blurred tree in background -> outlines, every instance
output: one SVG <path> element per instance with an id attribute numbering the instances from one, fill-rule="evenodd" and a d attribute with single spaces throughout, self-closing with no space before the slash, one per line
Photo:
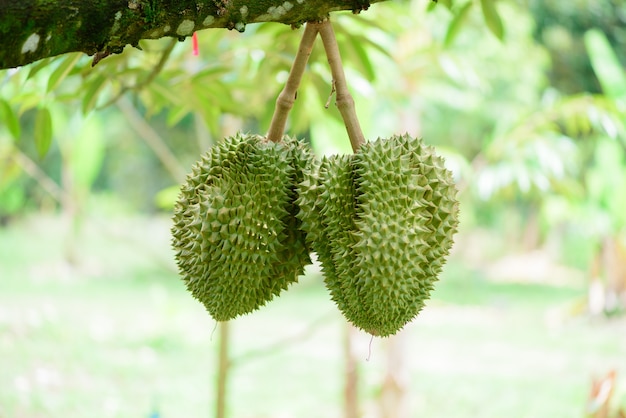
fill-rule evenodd
<path id="1" fill-rule="evenodd" d="M 616 52 L 618 59 L 622 64 L 626 66 L 626 4 L 619 0 L 603 0 L 595 1 L 585 0 L 566 2 L 532 0 L 530 4 L 530 9 L 536 23 L 534 34 L 535 39 L 547 48 L 552 60 L 552 65 L 550 71 L 550 82 L 554 87 L 567 94 L 572 94 L 584 92 L 595 93 L 601 93 L 600 84 L 591 64 L 584 41 L 584 36 L 587 31 L 594 28 L 604 33 Z"/>

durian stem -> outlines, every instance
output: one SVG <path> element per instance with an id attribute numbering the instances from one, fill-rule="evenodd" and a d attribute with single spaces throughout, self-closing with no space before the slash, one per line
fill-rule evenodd
<path id="1" fill-rule="evenodd" d="M 267 136 L 268 139 L 274 142 L 280 142 L 283 136 L 289 112 L 293 106 L 297 96 L 297 90 L 299 85 L 318 33 L 318 27 L 310 22 L 305 25 L 305 29 L 300 44 L 299 48 L 289 74 L 286 84 L 277 99 L 274 113 L 272 118 Z"/>
<path id="2" fill-rule="evenodd" d="M 348 89 L 337 42 L 330 20 L 328 19 L 316 24 L 320 33 L 330 67 L 336 91 L 336 105 L 344 121 L 353 151 L 356 152 L 361 145 L 365 143 L 365 139 L 356 113 L 354 101 Z"/>

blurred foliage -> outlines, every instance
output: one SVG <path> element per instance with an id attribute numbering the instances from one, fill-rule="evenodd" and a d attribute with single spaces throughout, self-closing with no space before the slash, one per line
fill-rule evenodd
<path id="1" fill-rule="evenodd" d="M 610 191 L 624 186 L 625 103 L 623 88 L 626 5 L 616 0 L 538 1 L 498 0 L 416 0 L 378 3 L 362 14 L 336 13 L 333 17 L 348 80 L 366 136 L 372 139 L 406 132 L 422 136 L 445 157 L 460 186 L 464 227 L 483 225 L 506 230 L 511 209 L 526 220 L 539 216 L 542 233 L 560 231 L 565 245 L 567 236 L 591 236 L 624 228 L 623 202 Z M 244 34 L 215 29 L 197 32 L 200 56 L 193 56 L 191 45 L 167 39 L 140 42 L 141 51 L 127 46 L 123 54 L 108 57 L 92 68 L 90 58 L 75 53 L 46 59 L 24 67 L 0 72 L 0 220 L 26 209 L 84 206 L 93 194 L 115 196 L 120 206 L 145 211 L 169 209 L 185 170 L 215 141 L 238 130 L 263 132 L 268 128 L 277 95 L 285 81 L 299 43 L 299 32 L 281 24 L 248 25 Z M 325 107 L 331 92 L 331 75 L 320 44 L 314 49 L 289 122 L 288 133 L 309 140 L 320 155 L 351 150 L 336 106 Z M 594 230 L 597 221 L 606 226 Z M 588 256 L 592 247 L 581 250 Z"/>
<path id="2" fill-rule="evenodd" d="M 565 2 L 557 0 L 533 0 L 528 4 L 537 24 L 534 33 L 535 38 L 547 48 L 552 60 L 552 67 L 550 71 L 551 84 L 563 92 L 570 94 L 583 92 L 600 93 L 600 86 L 590 63 L 589 57 L 585 48 L 583 37 L 587 30 L 594 28 L 604 33 L 615 48 L 618 58 L 622 64 L 626 65 L 626 4 L 621 0 L 578 0 Z"/>
<path id="3" fill-rule="evenodd" d="M 626 232 L 626 200 L 622 193 L 615 191 L 626 190 L 626 136 L 623 131 L 626 120 L 626 74 L 620 61 L 617 51 L 612 48 L 607 35 L 595 28 L 587 31 L 584 36 L 584 40 L 591 64 L 604 94 L 598 98 L 606 108 L 611 109 L 610 115 L 597 112 L 593 113 L 596 124 L 604 128 L 598 130 L 585 141 L 578 144 L 577 182 L 571 182 L 571 187 L 562 194 L 544 197 L 545 219 L 548 226 L 554 227 L 565 225 L 567 232 L 572 235 L 566 236 L 565 241 L 583 241 L 589 248 L 583 254 L 588 255 L 582 259 L 587 262 L 598 248 L 602 240 L 608 237 L 623 237 Z"/>

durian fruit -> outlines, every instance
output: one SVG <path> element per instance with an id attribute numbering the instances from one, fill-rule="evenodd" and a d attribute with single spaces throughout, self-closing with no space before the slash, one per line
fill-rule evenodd
<path id="1" fill-rule="evenodd" d="M 286 137 L 281 143 L 272 143 L 259 135 L 238 135 L 227 138 L 209 150 L 193 167 L 181 189 L 174 211 L 172 233 L 172 243 L 180 273 L 189 291 L 203 304 L 214 319 L 220 321 L 228 320 L 257 309 L 296 281 L 310 261 L 306 237 L 300 226 L 301 222 L 296 216 L 297 184 L 303 180 L 303 170 L 313 159 L 313 153 L 301 142 Z"/>
<path id="2" fill-rule="evenodd" d="M 384 336 L 394 334 L 419 313 L 428 298 L 452 244 L 457 225 L 458 204 L 455 198 L 456 190 L 450 172 L 444 168 L 442 159 L 420 140 L 404 135 L 366 143 L 353 155 L 333 156 L 312 167 L 300 185 L 299 214 L 309 239 L 321 262 L 326 284 L 332 299 L 347 319 L 357 327 L 373 335 Z"/>

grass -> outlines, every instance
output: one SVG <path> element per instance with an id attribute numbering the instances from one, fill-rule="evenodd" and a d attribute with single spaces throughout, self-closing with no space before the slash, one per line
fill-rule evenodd
<path id="1" fill-rule="evenodd" d="M 187 292 L 177 276 L 169 247 L 169 220 L 158 218 L 91 219 L 71 241 L 63 220 L 55 217 L 28 218 L 0 230 L 0 418 L 43 417 L 149 417 L 157 411 L 160 417 L 212 417 L 218 340 L 214 322 Z M 585 287 L 490 282 L 454 258 L 448 265 L 427 307 L 403 333 L 411 417 L 582 417 L 591 379 L 615 368 L 620 378 L 616 400 L 626 405 L 626 325 L 623 319 L 597 320 L 568 313 L 585 295 Z M 345 323 L 330 301 L 316 271 L 312 271 L 301 282 L 262 309 L 231 323 L 233 368 L 229 386 L 230 417 L 341 417 L 342 408 L 342 341 Z M 371 347 L 368 335 L 358 334 L 355 349 L 359 365 L 363 417 L 377 417 L 377 401 L 386 368 L 387 340 L 374 340 Z M 65 254 L 75 254 L 76 265 L 68 265 L 63 258 Z"/>

